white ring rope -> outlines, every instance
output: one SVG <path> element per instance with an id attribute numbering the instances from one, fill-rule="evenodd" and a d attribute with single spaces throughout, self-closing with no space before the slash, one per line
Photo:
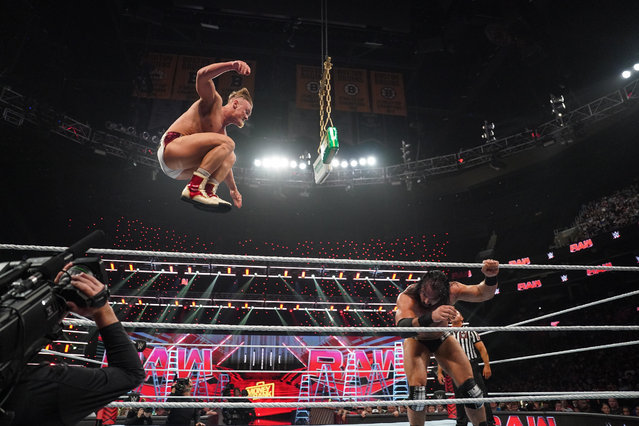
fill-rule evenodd
<path id="1" fill-rule="evenodd" d="M 175 329 L 215 331 L 226 330 L 239 331 L 243 330 L 269 332 L 280 332 L 311 333 L 319 332 L 326 333 L 381 333 L 390 334 L 430 332 L 451 332 L 453 327 L 356 327 L 322 326 L 282 326 L 258 325 L 202 324 L 161 323 L 145 322 L 122 322 L 123 327 L 127 328 L 162 329 Z M 496 326 L 464 327 L 466 331 L 482 331 L 491 330 L 511 332 L 526 332 L 549 331 L 559 332 L 570 331 L 639 331 L 639 325 L 622 326 L 618 325 L 600 325 L 598 326 Z M 62 321 L 66 325 L 89 326 L 95 326 L 95 322 L 88 320 L 66 319 Z"/>
<path id="2" fill-rule="evenodd" d="M 592 395 L 592 391 L 556 391 L 554 392 L 490 392 L 488 397 L 495 398 L 498 396 L 516 396 L 521 395 L 525 396 L 540 395 L 557 395 L 562 396 L 568 394 Z M 373 397 L 380 398 L 380 402 L 388 402 L 388 398 L 397 398 L 404 401 L 407 397 L 405 393 L 400 395 L 372 395 L 368 396 L 356 395 L 345 395 L 338 397 L 332 397 L 324 395 L 311 396 L 305 396 L 302 398 L 315 399 L 322 399 L 337 398 L 341 400 L 356 400 Z M 179 396 L 171 395 L 170 397 L 178 400 L 182 399 L 215 400 L 227 400 L 226 402 L 231 402 L 234 400 L 246 400 L 247 396 L 205 396 L 201 395 L 193 396 Z M 275 399 L 289 400 L 301 398 L 298 396 L 249 396 L 248 398 L 252 400 Z M 147 399 L 166 399 L 167 395 L 140 395 Z M 440 392 L 448 397 L 454 396 L 454 392 L 444 392 Z M 427 393 L 426 397 L 434 397 L 436 393 Z M 129 395 L 121 395 L 119 399 L 127 399 Z M 449 402 L 452 398 L 446 400 Z M 225 401 L 219 401 L 223 404 Z"/>
<path id="3" fill-rule="evenodd" d="M 394 400 L 391 405 L 397 406 L 462 404 L 482 402 L 507 402 L 560 400 L 589 399 L 606 399 L 610 398 L 627 399 L 639 397 L 639 392 L 630 391 L 628 392 L 611 392 L 573 393 L 546 395 L 526 396 L 496 397 L 468 398 L 416 400 Z M 325 402 L 309 402 L 305 401 L 291 402 L 219 402 L 214 404 L 216 408 L 296 408 L 301 406 L 305 408 L 326 408 L 349 407 L 374 407 L 381 404 L 379 400 L 372 401 L 355 401 L 339 402 L 335 401 Z M 212 404 L 208 402 L 111 402 L 108 406 L 128 408 L 133 408 L 142 406 L 150 408 L 209 408 Z M 371 396 L 362 396 L 366 399 Z"/>
<path id="4" fill-rule="evenodd" d="M 508 325 L 511 326 L 518 326 L 544 319 L 550 318 L 559 315 L 598 305 L 599 304 L 605 303 L 632 296 L 639 295 L 639 290 L 603 299 L 566 309 L 547 314 L 519 322 Z M 479 334 L 483 336 L 490 334 L 495 331 L 489 331 Z"/>
<path id="5" fill-rule="evenodd" d="M 537 354 L 500 360 L 491 360 L 490 365 L 554 356 L 605 349 L 635 345 L 639 344 L 639 340 L 625 342 L 578 348 L 560 351 Z M 43 349 L 39 354 L 59 356 L 101 365 L 107 365 L 108 364 L 76 355 L 48 350 Z M 318 375 L 323 372 L 317 371 L 271 370 L 259 370 L 262 373 L 275 374 L 297 373 L 302 374 Z M 218 373 L 254 373 L 258 370 L 214 370 Z M 148 368 L 156 372 L 165 371 L 190 372 L 194 369 L 171 369 L 170 368 L 154 369 Z M 389 372 L 395 372 L 395 370 L 357 370 L 361 373 L 372 372 L 378 372 L 382 373 Z M 325 373 L 343 373 L 343 370 L 330 370 Z M 245 348 L 258 347 L 264 347 L 261 345 L 246 345 Z M 263 345 L 269 347 L 284 348 L 284 346 Z M 382 346 L 367 346 L 370 348 L 385 348 Z M 428 366 L 426 370 L 434 370 L 435 366 Z M 180 347 L 188 345 L 176 344 L 170 345 Z M 356 348 L 360 346 L 347 346 L 346 348 L 351 347 Z M 204 346 L 216 346 L 213 344 L 203 345 Z M 235 347 L 238 345 L 226 345 L 225 346 Z M 209 376 L 213 376 L 213 370 Z M 481 362 L 478 364 L 482 365 L 485 363 Z M 344 349 L 343 346 L 338 348 Z"/>
<path id="6" fill-rule="evenodd" d="M 77 355 L 67 353 L 63 353 L 51 350 L 43 349 L 39 352 L 39 354 L 46 355 L 50 355 L 63 357 L 81 361 L 86 362 L 92 363 L 100 365 L 103 365 L 103 363 L 99 361 L 94 360 Z"/>
<path id="7" fill-rule="evenodd" d="M 639 340 L 617 343 L 595 346 L 578 348 L 574 349 L 538 354 L 507 359 L 499 360 L 491 360 L 490 365 L 526 360 L 568 354 L 591 351 L 595 350 L 604 349 L 627 346 L 635 345 L 639 344 Z M 485 363 L 480 363 L 481 366 Z"/>
<path id="8" fill-rule="evenodd" d="M 192 253 L 113 249 L 94 249 L 87 250 L 87 253 L 96 254 L 176 258 L 235 261 L 242 260 L 269 263 L 287 263 L 323 264 L 358 265 L 394 266 L 427 267 L 470 268 L 481 268 L 483 264 L 479 263 L 421 261 L 375 260 L 341 259 L 269 256 Z M 576 265 L 552 265 L 530 264 L 500 264 L 500 269 L 557 270 L 581 270 L 630 271 L 635 272 L 639 271 L 639 267 L 631 266 Z M 60 252 L 65 251 L 68 247 L 50 246 L 24 245 L 0 243 L 0 249 L 13 250 L 22 250 Z"/>

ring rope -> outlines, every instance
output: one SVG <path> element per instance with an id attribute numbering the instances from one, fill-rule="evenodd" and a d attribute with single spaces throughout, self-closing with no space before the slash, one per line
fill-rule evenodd
<path id="1" fill-rule="evenodd" d="M 575 393 L 529 396 L 495 397 L 416 400 L 397 400 L 392 402 L 394 406 L 464 404 L 481 402 L 544 401 L 562 399 L 572 400 L 577 399 L 605 399 L 609 398 L 630 399 L 639 397 L 639 392 L 633 391 L 625 392 L 609 392 Z M 295 402 L 220 402 L 214 405 L 220 408 L 297 408 L 302 404 L 304 408 L 325 408 L 352 407 L 355 403 L 358 407 L 379 406 L 379 399 L 374 401 L 316 402 L 299 401 Z M 133 408 L 142 405 L 151 408 L 207 408 L 211 406 L 210 402 L 113 402 L 107 405 L 122 408 Z"/>
<path id="2" fill-rule="evenodd" d="M 635 345 L 639 344 L 639 340 L 634 340 L 636 341 L 631 341 L 618 343 L 587 347 L 578 348 L 567 350 L 537 354 L 519 357 L 500 360 L 490 360 L 490 365 L 526 360 L 551 356 L 555 356 L 596 350 L 627 346 Z M 485 364 L 482 361 L 480 364 L 481 365 Z"/>
<path id="3" fill-rule="evenodd" d="M 558 395 L 575 394 L 588 395 L 593 393 L 588 391 L 556 391 L 554 392 L 490 392 L 488 398 L 495 398 L 499 395 L 504 396 L 511 396 L 524 395 L 528 396 L 537 395 Z M 197 398 L 199 400 L 229 400 L 225 402 L 232 402 L 232 400 L 246 400 L 246 396 L 207 396 L 201 395 L 195 396 L 181 396 L 171 395 L 171 398 L 176 400 Z M 355 400 L 363 398 L 368 398 L 372 396 L 377 397 L 382 402 L 388 402 L 388 398 L 399 398 L 406 399 L 406 394 L 400 395 L 373 395 L 369 396 L 355 395 L 343 395 L 338 398 L 342 400 Z M 253 400 L 274 399 L 290 400 L 299 398 L 299 396 L 254 396 L 249 398 Z M 166 399 L 167 395 L 143 395 L 144 398 L 151 399 Z M 302 398 L 315 399 L 323 399 L 332 398 L 325 395 L 318 395 L 316 396 L 310 395 Z M 445 392 L 445 396 L 454 396 L 454 392 Z M 436 393 L 427 393 L 426 397 L 434 397 Z M 118 398 L 127 399 L 129 395 L 123 395 Z M 226 401 L 220 401 L 221 404 Z M 446 399 L 449 401 L 453 399 Z"/>
<path id="4" fill-rule="evenodd" d="M 92 363 L 100 365 L 103 365 L 103 363 L 99 361 L 94 360 L 73 354 L 57 352 L 52 350 L 42 349 L 39 353 L 39 354 L 46 355 L 51 355 L 63 357 L 81 361 L 86 362 Z"/>
<path id="5" fill-rule="evenodd" d="M 422 261 L 361 260 L 353 259 L 339 259 L 269 256 L 192 253 L 169 252 L 163 251 L 141 251 L 117 249 L 94 249 L 88 249 L 87 253 L 132 256 L 162 257 L 177 258 L 190 258 L 212 260 L 248 260 L 269 263 L 280 263 L 289 262 L 294 263 L 368 265 L 389 266 L 434 267 L 467 268 L 481 268 L 484 263 L 446 262 Z M 500 269 L 521 269 L 536 270 L 540 269 L 551 270 L 582 270 L 629 271 L 635 272 L 639 271 L 639 267 L 631 266 L 578 265 L 554 265 L 532 264 L 500 264 Z M 65 251 L 68 247 L 7 244 L 0 244 L 0 249 L 44 251 L 60 252 Z"/>
<path id="6" fill-rule="evenodd" d="M 578 348 L 567 350 L 537 354 L 499 360 L 490 360 L 491 365 L 555 356 L 576 353 L 605 349 L 635 345 L 639 344 L 639 340 L 587 347 Z M 100 365 L 108 365 L 105 363 L 71 354 L 48 350 L 43 349 L 39 354 L 59 356 Z M 278 374 L 295 373 L 315 375 L 314 373 L 320 374 L 320 370 L 311 372 L 307 371 L 285 370 L 260 370 L 260 372 L 270 374 Z M 166 371 L 190 372 L 194 369 L 174 369 L 166 368 L 158 369 L 152 369 L 157 372 Z M 257 370 L 216 370 L 217 372 L 252 373 Z M 386 373 L 384 372 L 393 372 L 396 370 L 379 370 L 357 370 L 361 373 L 374 372 Z M 343 373 L 343 370 L 330 370 L 324 372 L 331 373 Z M 434 366 L 428 366 L 427 370 L 434 370 Z M 479 365 L 485 364 L 480 361 Z M 255 346 L 246 346 L 250 348 Z M 282 349 L 282 346 L 277 347 Z"/>
<path id="7" fill-rule="evenodd" d="M 317 332 L 332 333 L 376 333 L 397 334 L 405 332 L 450 332 L 452 327 L 356 327 L 322 326 L 283 326 L 259 325 L 203 324 L 161 323 L 145 322 L 120 322 L 126 328 L 137 328 L 154 329 L 158 328 L 167 329 L 204 330 L 210 331 L 233 330 L 233 331 L 244 330 L 258 331 L 301 332 L 313 333 Z M 565 331 L 639 331 L 639 325 L 622 326 L 618 325 L 601 325 L 597 326 L 495 326 L 463 327 L 468 331 L 481 331 L 492 330 L 512 332 Z M 62 321 L 66 325 L 95 326 L 95 322 L 88 320 L 66 319 Z"/>
<path id="8" fill-rule="evenodd" d="M 547 314 L 537 317 L 515 323 L 508 325 L 511 326 L 518 326 L 522 325 L 539 320 L 550 318 L 555 316 L 589 307 L 595 306 L 601 304 L 636 295 L 639 295 L 639 290 L 627 293 L 591 302 L 566 309 Z M 488 331 L 479 334 L 483 336 L 490 334 L 495 331 Z"/>

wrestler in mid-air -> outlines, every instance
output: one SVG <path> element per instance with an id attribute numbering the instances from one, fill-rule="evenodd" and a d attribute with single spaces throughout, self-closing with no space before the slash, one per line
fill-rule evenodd
<path id="1" fill-rule="evenodd" d="M 242 207 L 242 197 L 236 186 L 232 170 L 236 157 L 234 151 L 235 143 L 226 133 L 226 126 L 233 124 L 241 128 L 251 115 L 253 105 L 251 96 L 246 88 L 230 93 L 226 106 L 217 91 L 212 79 L 227 71 L 234 71 L 242 75 L 250 75 L 251 69 L 244 61 L 236 61 L 211 64 L 198 70 L 196 80 L 196 90 L 200 98 L 170 126 L 162 138 L 157 154 L 162 171 L 172 179 L 191 180 L 182 192 L 181 198 L 199 208 L 217 212 L 226 212 L 233 208 L 231 204 L 217 196 L 216 191 L 222 181 L 226 182 L 235 207 Z"/>

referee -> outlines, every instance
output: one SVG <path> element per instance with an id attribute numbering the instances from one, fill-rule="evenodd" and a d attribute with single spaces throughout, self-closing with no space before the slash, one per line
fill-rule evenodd
<path id="1" fill-rule="evenodd" d="M 487 391 L 484 380 L 490 378 L 492 373 L 489 362 L 489 356 L 485 346 L 476 332 L 472 331 L 459 330 L 449 332 L 460 344 L 471 364 L 475 381 L 486 397 Z M 463 404 L 457 404 L 457 426 L 467 426 L 469 420 L 467 417 Z M 487 423 L 490 426 L 494 426 L 494 417 L 489 403 L 484 403 Z M 464 317 L 458 312 L 456 317 L 452 322 L 452 327 L 462 328 Z M 440 384 L 444 384 L 445 380 L 441 366 L 438 366 L 438 371 L 437 376 Z M 484 364 L 482 373 L 479 364 L 482 360 Z"/>

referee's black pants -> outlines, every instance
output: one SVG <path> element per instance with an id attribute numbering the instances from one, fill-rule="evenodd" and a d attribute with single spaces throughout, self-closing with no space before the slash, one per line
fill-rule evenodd
<path id="1" fill-rule="evenodd" d="M 477 358 L 470 361 L 473 373 L 474 380 L 481 390 L 485 397 L 487 394 L 487 389 L 482 374 L 483 368 L 479 364 L 481 359 Z M 463 404 L 456 404 L 457 417 L 456 426 L 467 426 L 469 420 L 466 414 L 465 408 Z M 494 417 L 489 403 L 484 403 L 487 422 L 488 425 L 494 425 Z M 453 384 L 454 390 L 457 391 L 457 387 Z"/>

